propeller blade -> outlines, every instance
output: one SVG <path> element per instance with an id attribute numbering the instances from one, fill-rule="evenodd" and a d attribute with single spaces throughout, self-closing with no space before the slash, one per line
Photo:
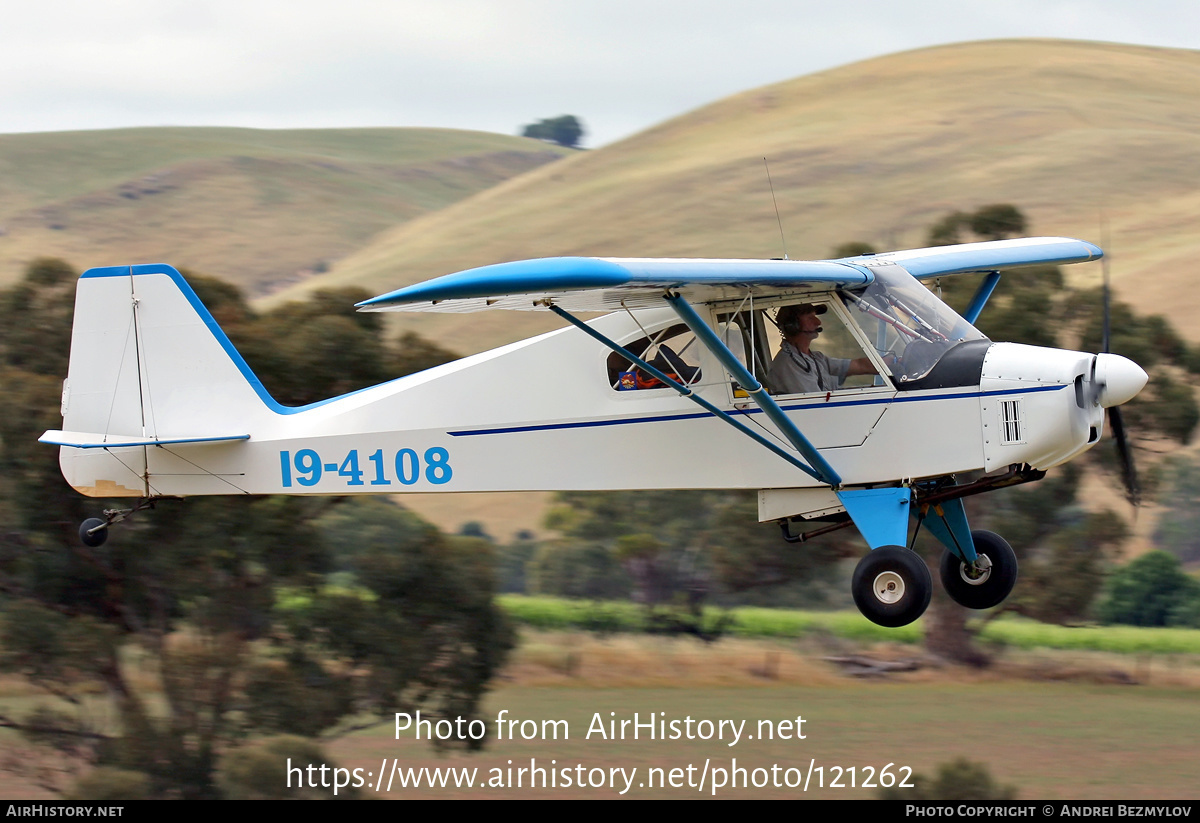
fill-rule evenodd
<path id="1" fill-rule="evenodd" d="M 1108 410 L 1110 428 L 1116 444 L 1126 496 L 1130 504 L 1136 508 L 1140 503 L 1140 489 L 1131 448 L 1128 441 L 1119 405 L 1112 405 Z M 1102 354 L 1111 354 L 1111 299 L 1110 276 L 1110 257 L 1107 251 L 1102 259 L 1103 299 Z M 1107 219 L 1104 219 L 1102 229 L 1104 246 L 1106 250 L 1110 248 Z M 1096 365 L 1100 358 L 1093 360 L 1093 379 L 1095 379 Z"/>
<path id="2" fill-rule="evenodd" d="M 1130 504 L 1136 507 L 1140 505 L 1140 490 L 1135 466 L 1131 449 L 1128 442 L 1119 405 L 1108 409 L 1110 427 L 1116 444 L 1126 496 Z"/>

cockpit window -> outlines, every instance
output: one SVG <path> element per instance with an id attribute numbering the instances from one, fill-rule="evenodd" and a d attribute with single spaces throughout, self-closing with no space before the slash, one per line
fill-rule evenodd
<path id="1" fill-rule="evenodd" d="M 820 300 L 816 302 L 800 302 L 718 314 L 717 330 L 730 350 L 771 394 L 785 395 L 830 392 L 845 389 L 865 388 L 885 384 L 842 314 L 831 302 Z M 746 395 L 739 385 L 732 386 L 735 398 Z M 801 330 L 809 334 L 796 337 Z"/>
<path id="2" fill-rule="evenodd" d="M 921 379 L 929 373 L 945 353 L 958 344 L 970 340 L 987 340 L 985 336 L 938 299 L 908 272 L 897 266 L 873 266 L 874 282 L 860 291 L 843 293 L 842 298 L 851 315 L 880 353 L 885 353 L 895 379 L 902 383 Z"/>
<path id="3" fill-rule="evenodd" d="M 685 324 L 680 323 L 624 345 L 630 353 L 638 356 L 663 373 L 683 384 L 692 384 L 700 380 L 699 353 L 700 344 Z M 613 390 L 626 391 L 669 388 L 669 386 L 620 354 L 613 352 L 607 359 L 609 382 Z"/>

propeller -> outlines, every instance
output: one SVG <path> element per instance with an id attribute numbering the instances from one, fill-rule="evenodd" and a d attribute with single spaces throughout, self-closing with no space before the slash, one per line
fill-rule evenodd
<path id="1" fill-rule="evenodd" d="M 1109 258 L 1107 254 L 1102 259 L 1103 285 L 1103 312 L 1102 351 L 1093 362 L 1093 385 L 1097 387 L 1099 401 L 1107 410 L 1110 429 L 1116 444 L 1126 496 L 1132 506 L 1137 507 L 1141 500 L 1137 473 L 1122 417 L 1120 405 L 1133 397 L 1145 384 L 1148 375 L 1132 361 L 1111 354 L 1111 307 Z M 1109 247 L 1106 236 L 1105 247 Z"/>

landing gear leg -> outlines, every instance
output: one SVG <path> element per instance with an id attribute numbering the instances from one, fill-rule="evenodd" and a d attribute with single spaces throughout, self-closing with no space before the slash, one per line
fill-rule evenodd
<path id="1" fill-rule="evenodd" d="M 922 508 L 922 521 L 945 547 L 940 566 L 940 578 L 947 594 L 958 604 L 971 609 L 988 609 L 1000 604 L 1011 593 L 1017 578 L 1017 559 L 1010 545 L 1000 536 L 990 531 L 970 529 L 962 499 L 954 499 Z"/>
<path id="2" fill-rule="evenodd" d="M 134 507 L 126 509 L 106 509 L 103 513 L 103 518 L 88 518 L 80 525 L 79 536 L 82 544 L 90 548 L 95 548 L 104 544 L 108 537 L 109 526 L 122 521 L 131 515 L 141 510 L 154 508 L 156 498 L 141 498 Z"/>

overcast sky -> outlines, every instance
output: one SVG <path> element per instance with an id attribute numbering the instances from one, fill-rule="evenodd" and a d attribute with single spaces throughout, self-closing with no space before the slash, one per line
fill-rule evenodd
<path id="1" fill-rule="evenodd" d="M 873 56 L 948 42 L 1011 37 L 1059 37 L 1200 49 L 1200 0 L 745 0 L 739 3 L 697 0 L 86 0 L 4 1 L 0 13 L 0 133 L 163 125 L 219 125 L 269 128 L 391 126 L 438 126 L 516 133 L 521 124 L 569 112 L 582 118 L 590 147 L 602 145 L 729 94 Z"/>

